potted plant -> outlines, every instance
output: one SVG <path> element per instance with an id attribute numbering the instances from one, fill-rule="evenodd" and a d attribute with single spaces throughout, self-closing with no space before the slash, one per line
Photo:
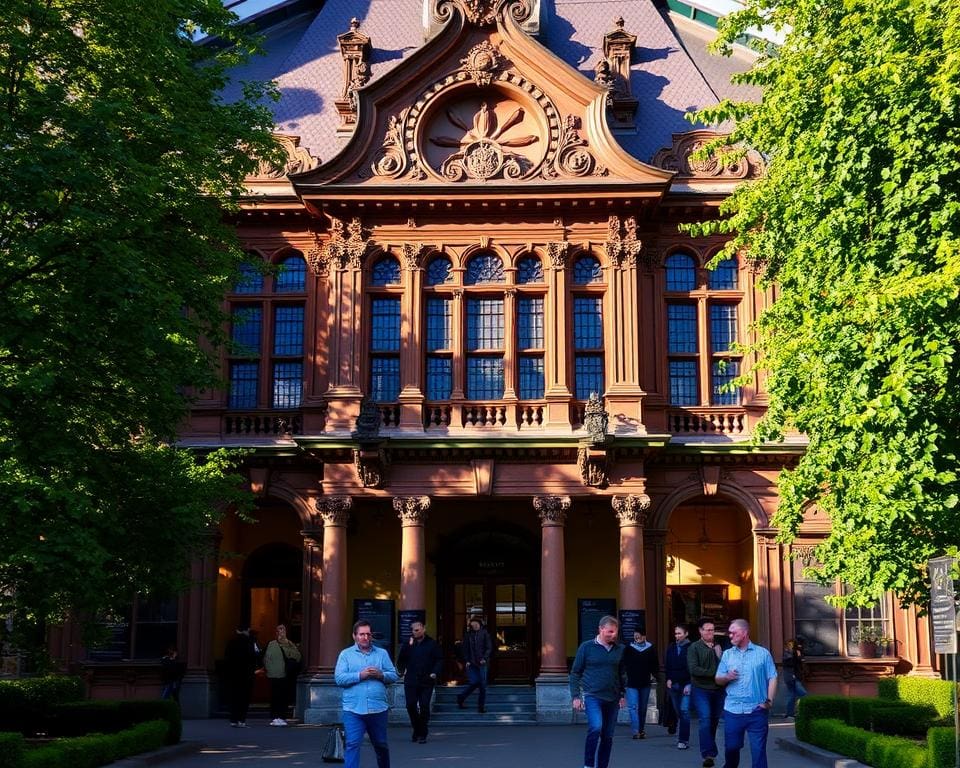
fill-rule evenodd
<path id="1" fill-rule="evenodd" d="M 859 653 L 862 658 L 876 658 L 878 646 L 884 635 L 882 626 L 867 624 L 859 624 L 853 628 L 851 637 L 852 641 L 858 644 Z"/>

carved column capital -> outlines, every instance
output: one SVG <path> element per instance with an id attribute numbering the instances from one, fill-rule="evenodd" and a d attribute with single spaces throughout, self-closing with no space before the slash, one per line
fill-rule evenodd
<path id="1" fill-rule="evenodd" d="M 394 510 L 396 511 L 403 527 L 414 526 L 423 526 L 427 519 L 428 514 L 428 510 L 431 504 L 431 500 L 429 496 L 393 497 L 392 501 Z"/>
<path id="2" fill-rule="evenodd" d="M 644 526 L 646 520 L 647 512 L 651 505 L 651 499 L 645 494 L 617 496 L 612 497 L 612 506 L 619 521 L 620 527 Z"/>
<path id="3" fill-rule="evenodd" d="M 347 496 L 331 496 L 316 498 L 316 504 L 317 512 L 323 522 L 323 527 L 344 527 L 348 524 L 353 501 L 351 497 Z"/>
<path id="4" fill-rule="evenodd" d="M 541 521 L 542 527 L 563 526 L 565 522 L 566 514 L 571 505 L 571 498 L 568 496 L 537 496 L 533 498 L 533 505 Z"/>
<path id="5" fill-rule="evenodd" d="M 550 260 L 551 266 L 555 269 L 564 269 L 566 265 L 568 250 L 569 252 L 569 242 L 565 241 L 553 241 L 546 244 L 547 255 Z"/>
<path id="6" fill-rule="evenodd" d="M 401 247 L 405 268 L 412 271 L 420 267 L 422 258 L 425 248 L 424 244 L 420 243 L 403 243 Z"/>

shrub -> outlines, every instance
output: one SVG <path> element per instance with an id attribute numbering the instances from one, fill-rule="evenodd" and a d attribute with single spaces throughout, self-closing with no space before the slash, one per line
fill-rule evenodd
<path id="1" fill-rule="evenodd" d="M 47 732 L 51 735 L 63 737 L 75 737 L 94 732 L 115 733 L 143 722 L 162 719 L 168 723 L 168 744 L 179 743 L 181 735 L 181 718 L 179 705 L 173 700 L 104 700 L 79 702 L 61 705 L 55 708 L 47 724 Z"/>
<path id="2" fill-rule="evenodd" d="M 838 719 L 830 718 L 812 720 L 809 730 L 810 734 L 809 742 L 828 750 L 842 754 L 862 762 L 866 762 L 867 743 L 876 736 L 869 732 L 846 724 Z"/>
<path id="3" fill-rule="evenodd" d="M 872 734 L 866 745 L 866 759 L 857 758 L 876 768 L 928 768 L 927 748 L 912 741 L 901 737 L 878 734 Z"/>
<path id="4" fill-rule="evenodd" d="M 839 696 L 810 695 L 800 699 L 798 703 L 795 731 L 798 739 L 805 741 L 811 741 L 809 728 L 813 721 L 826 719 L 836 719 L 846 723 L 849 716 L 849 699 Z"/>
<path id="5" fill-rule="evenodd" d="M 955 764 L 955 730 L 952 725 L 948 727 L 935 727 L 928 730 L 927 739 L 928 763 L 930 768 L 953 768 Z"/>
<path id="6" fill-rule="evenodd" d="M 953 690 L 954 684 L 950 681 L 926 678 L 898 676 L 890 678 L 883 678 L 878 681 L 878 688 L 879 696 L 884 699 L 898 700 L 914 704 L 931 705 L 935 708 L 940 717 L 953 716 Z"/>
<path id="7" fill-rule="evenodd" d="M 872 712 L 871 730 L 884 734 L 911 737 L 917 739 L 925 739 L 928 731 L 933 725 L 937 717 L 936 711 L 932 706 L 895 703 L 885 699 L 875 700 Z"/>
<path id="8" fill-rule="evenodd" d="M 85 685 L 79 677 L 53 676 L 42 677 L 0 681 L 0 728 L 4 731 L 14 731 L 26 734 L 32 734 L 42 727 L 44 719 L 54 706 L 60 703 L 82 700 L 85 696 Z"/>
<path id="9" fill-rule="evenodd" d="M 22 735 L 18 733 L 12 733 L 2 732 L 0 735 L 0 754 L 8 764 L 15 767 L 20 765 L 23 759 L 24 747 L 24 743 Z"/>
<path id="10" fill-rule="evenodd" d="M 25 768 L 97 768 L 127 756 L 157 749 L 166 744 L 169 725 L 166 720 L 153 720 L 115 734 L 95 734 L 69 739 L 59 739 L 48 745 L 25 752 L 21 765 Z"/>

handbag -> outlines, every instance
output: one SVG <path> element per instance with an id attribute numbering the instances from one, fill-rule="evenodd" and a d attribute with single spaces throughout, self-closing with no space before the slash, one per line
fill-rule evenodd
<path id="1" fill-rule="evenodd" d="M 278 644 L 284 659 L 285 669 L 285 675 L 288 677 L 293 677 L 299 674 L 301 664 L 299 660 L 288 657 L 283 650 L 283 646 Z"/>
<path id="2" fill-rule="evenodd" d="M 321 758 L 323 762 L 334 763 L 343 763 L 345 758 L 345 734 L 341 725 L 335 725 L 329 733 L 324 746 Z"/>

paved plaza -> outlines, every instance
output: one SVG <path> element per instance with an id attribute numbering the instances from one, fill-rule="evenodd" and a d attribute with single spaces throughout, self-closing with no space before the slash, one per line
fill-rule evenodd
<path id="1" fill-rule="evenodd" d="M 397 726 L 389 729 L 392 766 L 506 768 L 581 768 L 585 726 L 520 726 L 458 727 L 446 725 L 432 729 L 428 744 L 410 743 L 410 728 Z M 189 720 L 184 723 L 183 739 L 203 745 L 197 749 L 166 757 L 162 763 L 165 768 L 281 768 L 322 765 L 321 752 L 328 729 L 322 726 L 269 727 L 266 721 L 251 720 L 248 729 L 232 728 L 223 720 Z M 673 767 L 696 768 L 702 764 L 694 737 L 687 751 L 676 750 L 675 739 L 659 726 L 648 726 L 649 739 L 641 741 L 630 740 L 628 726 L 618 726 L 610 768 Z M 810 768 L 824 764 L 780 748 L 778 738 L 793 738 L 793 722 L 775 718 L 771 722 L 768 756 L 771 768 Z M 374 768 L 376 764 L 372 749 L 366 740 L 361 760 L 361 768 Z M 740 764 L 750 766 L 746 748 Z"/>

